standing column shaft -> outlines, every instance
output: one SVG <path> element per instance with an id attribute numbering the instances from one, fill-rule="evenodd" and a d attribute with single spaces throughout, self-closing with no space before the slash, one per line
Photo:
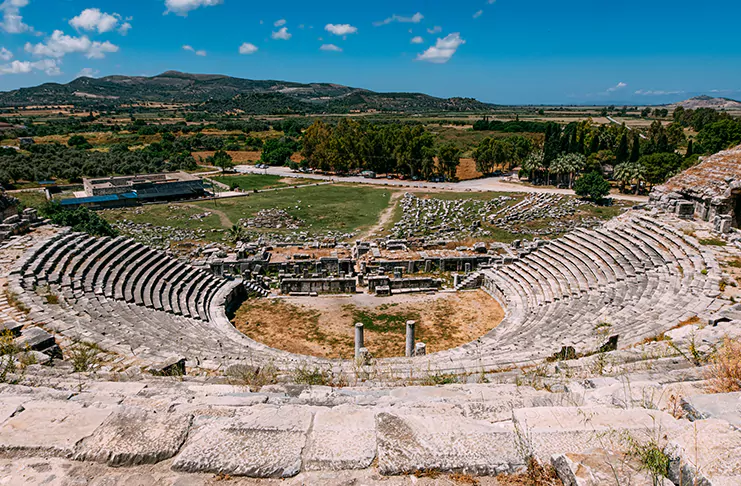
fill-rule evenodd
<path id="1" fill-rule="evenodd" d="M 405 357 L 412 357 L 414 352 L 415 334 L 415 326 L 416 322 L 412 320 L 406 322 L 406 336 Z"/>
<path id="2" fill-rule="evenodd" d="M 361 354 L 361 348 L 364 348 L 364 327 L 362 323 L 355 323 L 355 347 L 354 351 L 355 355 L 355 359 L 360 358 Z"/>

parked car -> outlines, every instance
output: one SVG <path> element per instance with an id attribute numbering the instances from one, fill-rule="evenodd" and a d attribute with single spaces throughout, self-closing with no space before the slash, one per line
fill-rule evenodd
<path id="1" fill-rule="evenodd" d="M 372 171 L 367 171 L 369 170 L 361 172 L 362 177 L 371 179 L 375 179 L 376 177 L 376 173 Z"/>

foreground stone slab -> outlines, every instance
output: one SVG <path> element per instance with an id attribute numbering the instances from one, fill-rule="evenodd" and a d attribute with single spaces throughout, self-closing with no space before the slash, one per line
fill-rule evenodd
<path id="1" fill-rule="evenodd" d="M 305 469 L 310 471 L 331 470 L 363 469 L 369 467 L 376 455 L 375 412 L 368 410 L 358 409 L 348 406 L 341 406 L 330 409 L 320 409 L 316 412 L 305 456 Z"/>
<path id="2" fill-rule="evenodd" d="M 511 471 L 524 464 L 524 458 L 518 455 L 515 441 L 516 437 L 511 428 L 461 417 L 453 420 L 448 416 L 381 413 L 376 416 L 376 426 L 378 446 L 378 468 L 383 475 L 395 475 L 412 473 L 425 470 L 458 471 L 466 474 L 483 475 L 495 475 L 499 473 Z"/>
<path id="3" fill-rule="evenodd" d="M 682 484 L 706 486 L 738 486 L 741 482 L 741 432 L 733 428 L 728 422 L 717 419 L 708 419 L 694 422 L 688 426 L 680 433 L 672 436 L 668 447 L 672 461 L 670 472 L 670 479 L 676 484 Z"/>
<path id="4" fill-rule="evenodd" d="M 145 464 L 154 464 L 174 456 L 178 451 L 186 439 L 192 416 L 173 413 L 151 412 L 131 407 L 127 407 L 109 416 L 106 420 L 91 436 L 86 438 L 79 444 L 73 458 L 80 461 L 90 461 L 106 463 L 111 466 L 131 466 Z"/>
<path id="5" fill-rule="evenodd" d="M 28 402 L 23 405 L 24 410 L 6 421 L 0 428 L 0 451 L 17 455 L 41 455 L 66 457 L 72 454 L 77 443 L 94 432 L 108 417 L 112 412 L 113 408 L 84 407 L 80 404 L 69 402 L 44 401 L 42 402 Z"/>
<path id="6" fill-rule="evenodd" d="M 679 422 L 667 413 L 655 410 L 637 409 L 618 409 L 602 407 L 543 407 L 518 409 L 513 412 L 513 418 L 517 427 L 518 443 L 541 461 L 546 462 L 554 455 L 570 453 L 580 453 L 594 449 L 609 449 L 620 450 L 622 441 L 626 433 L 636 440 L 652 438 L 680 428 Z"/>
<path id="7" fill-rule="evenodd" d="M 621 486 L 625 485 L 636 486 L 672 486 L 671 482 L 664 478 L 657 478 L 657 482 L 645 472 L 641 468 L 635 461 L 623 455 L 601 450 L 595 450 L 585 454 L 576 454 L 572 453 L 553 456 L 550 463 L 555 469 L 564 486 Z"/>
<path id="8" fill-rule="evenodd" d="M 175 459 L 172 468 L 177 471 L 190 472 L 203 472 L 262 478 L 272 478 L 291 477 L 299 473 L 302 462 L 301 454 L 306 442 L 306 438 L 312 419 L 312 412 L 305 407 L 253 408 L 247 413 L 239 414 L 234 417 L 208 419 L 198 426 L 196 431 L 187 441 L 182 451 Z"/>
<path id="9" fill-rule="evenodd" d="M 741 429 L 741 392 L 706 395 L 698 395 L 683 399 L 683 408 L 688 412 L 688 416 L 694 420 L 699 420 L 709 418 L 714 418 L 724 420 L 728 422 L 737 428 Z"/>

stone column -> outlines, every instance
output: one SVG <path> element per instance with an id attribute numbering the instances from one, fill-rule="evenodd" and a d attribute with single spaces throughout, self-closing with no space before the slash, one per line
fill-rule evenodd
<path id="1" fill-rule="evenodd" d="M 414 354 L 416 356 L 425 356 L 426 354 L 426 344 L 421 342 L 417 343 L 416 342 Z"/>
<path id="2" fill-rule="evenodd" d="M 415 332 L 415 326 L 416 322 L 412 320 L 406 321 L 406 336 L 405 357 L 412 357 L 414 352 Z"/>
<path id="3" fill-rule="evenodd" d="M 364 348 L 364 327 L 362 323 L 355 323 L 355 347 L 354 351 L 356 360 L 361 357 L 361 349 Z"/>

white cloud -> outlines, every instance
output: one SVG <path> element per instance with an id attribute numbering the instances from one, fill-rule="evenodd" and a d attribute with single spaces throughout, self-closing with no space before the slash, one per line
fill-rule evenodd
<path id="1" fill-rule="evenodd" d="M 416 44 L 421 44 L 425 41 L 424 40 L 421 36 L 416 36 L 411 39 L 411 43 Z"/>
<path id="2" fill-rule="evenodd" d="M 165 5 L 167 9 L 164 14 L 171 13 L 171 12 L 181 16 L 187 16 L 190 11 L 203 7 L 207 7 L 219 5 L 223 3 L 223 0 L 165 0 Z"/>
<path id="3" fill-rule="evenodd" d="M 89 67 L 88 67 L 81 69 L 79 73 L 78 72 L 77 77 L 89 77 L 91 78 L 96 77 L 99 73 L 99 71 Z"/>
<path id="4" fill-rule="evenodd" d="M 119 47 L 108 41 L 102 42 L 92 41 L 85 35 L 78 37 L 68 36 L 59 30 L 55 30 L 51 37 L 47 38 L 45 43 L 40 43 L 34 44 L 28 43 L 24 46 L 26 51 L 40 57 L 61 58 L 70 53 L 79 53 L 83 54 L 90 59 L 103 59 L 107 53 L 113 53 L 118 52 Z"/>
<path id="5" fill-rule="evenodd" d="M 285 25 L 286 25 L 287 21 L 285 19 L 281 19 L 274 22 L 274 26 L 277 27 L 281 27 Z"/>
<path id="6" fill-rule="evenodd" d="M 357 33 L 358 29 L 350 24 L 328 24 L 325 26 L 325 30 L 335 35 L 341 36 L 345 36 L 345 35 Z"/>
<path id="7" fill-rule="evenodd" d="M 0 23 L 0 27 L 6 32 L 12 34 L 17 34 L 34 30 L 32 28 L 23 22 L 23 18 L 20 14 L 20 9 L 27 6 L 29 4 L 29 0 L 4 0 L 0 5 L 0 10 L 2 13 L 2 20 Z"/>
<path id="8" fill-rule="evenodd" d="M 421 13 L 418 12 L 410 17 L 400 16 L 395 14 L 385 20 L 381 21 L 374 22 L 374 26 L 380 26 L 389 24 L 394 22 L 405 23 L 418 23 L 422 21 L 424 17 Z"/>
<path id="9" fill-rule="evenodd" d="M 96 31 L 99 33 L 109 32 L 117 28 L 122 19 L 121 15 L 116 13 L 110 14 L 102 12 L 97 8 L 89 8 L 84 10 L 77 16 L 71 19 L 68 23 L 78 31 Z M 127 21 L 119 28 L 125 33 L 132 27 Z"/>
<path id="10" fill-rule="evenodd" d="M 460 46 L 466 42 L 461 38 L 459 33 L 452 33 L 443 38 L 438 38 L 436 44 L 417 56 L 416 60 L 440 64 L 445 63 L 450 60 Z"/>
<path id="11" fill-rule="evenodd" d="M 671 95 L 682 94 L 686 91 L 678 90 L 670 90 L 672 91 L 664 90 L 639 90 L 635 91 L 635 95 L 648 96 L 660 96 Z"/>
<path id="12" fill-rule="evenodd" d="M 293 36 L 288 31 L 287 27 L 283 27 L 276 32 L 272 32 L 271 38 L 278 40 L 288 40 Z"/>
<path id="13" fill-rule="evenodd" d="M 183 50 L 191 52 L 198 56 L 205 57 L 208 53 L 204 50 L 197 50 L 192 47 L 193 46 L 188 45 L 184 45 L 182 48 Z"/>
<path id="14" fill-rule="evenodd" d="M 258 47 L 251 43 L 246 42 L 241 45 L 239 49 L 239 53 L 243 55 L 249 55 L 254 53 L 258 51 Z"/>
<path id="15" fill-rule="evenodd" d="M 434 26 L 433 28 L 429 28 L 428 27 L 427 32 L 431 34 L 435 34 L 440 32 L 442 31 L 442 27 L 440 26 Z"/>
<path id="16" fill-rule="evenodd" d="M 7 49 L 3 46 L 0 50 L 0 60 L 7 61 L 8 61 L 14 57 L 12 52 Z"/>
<path id="17" fill-rule="evenodd" d="M 129 22 L 125 22 L 119 27 L 118 31 L 120 34 L 125 36 L 132 27 L 132 26 Z"/>
<path id="18" fill-rule="evenodd" d="M 615 86 L 607 89 L 607 92 L 610 93 L 626 88 L 628 86 L 627 84 L 623 82 L 620 82 Z"/>
<path id="19" fill-rule="evenodd" d="M 322 44 L 324 45 L 320 46 L 320 50 L 325 51 L 338 52 L 342 52 L 341 48 L 333 44 Z"/>
<path id="20" fill-rule="evenodd" d="M 480 17 L 483 13 L 483 10 L 481 9 L 479 10 L 473 14 L 473 18 L 476 19 Z"/>
<path id="21" fill-rule="evenodd" d="M 36 70 L 44 71 L 48 76 L 56 76 L 61 74 L 61 70 L 58 65 L 58 61 L 51 59 L 45 59 L 43 60 L 33 62 L 29 61 L 20 61 L 16 60 L 11 63 L 3 65 L 0 65 L 0 74 L 26 74 Z"/>

